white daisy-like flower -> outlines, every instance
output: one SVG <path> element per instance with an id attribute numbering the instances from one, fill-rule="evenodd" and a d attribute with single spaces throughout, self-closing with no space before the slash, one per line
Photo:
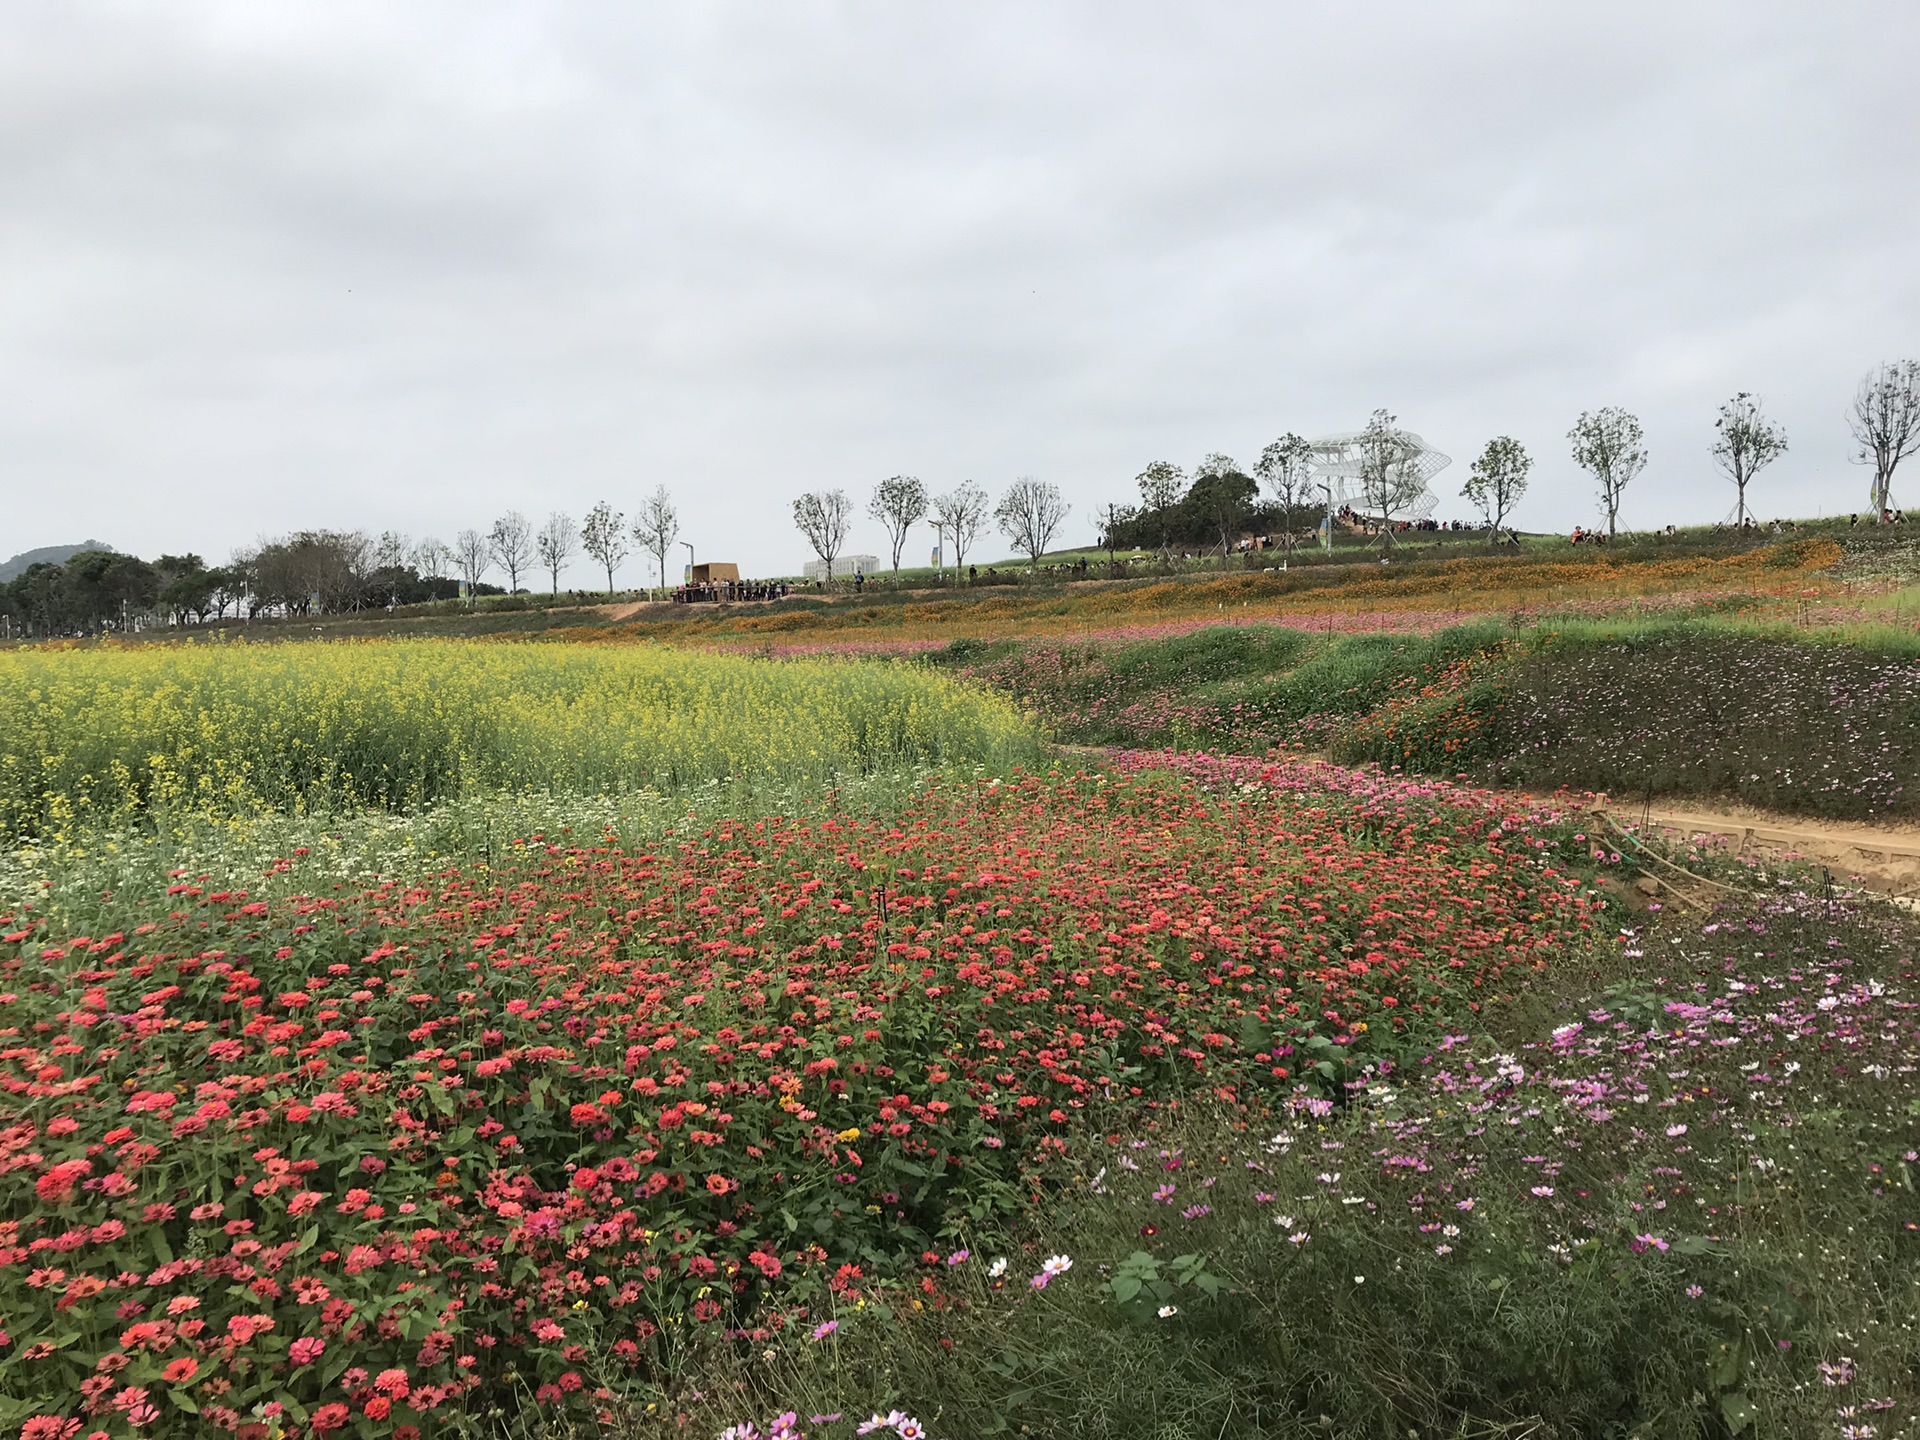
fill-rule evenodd
<path id="1" fill-rule="evenodd" d="M 1178 1313 L 1178 1307 L 1170 1304 L 1159 1307 L 1157 1312 L 1158 1316 L 1163 1319 L 1170 1318 Z"/>
<path id="2" fill-rule="evenodd" d="M 1043 1263 L 1042 1269 L 1047 1274 L 1051 1276 L 1062 1274 L 1071 1268 L 1073 1264 L 1072 1259 L 1063 1254 L 1048 1257 Z"/>
<path id="3" fill-rule="evenodd" d="M 988 1271 L 990 1278 L 998 1279 L 1006 1274 L 1008 1267 L 1008 1260 L 1003 1256 L 992 1261 Z"/>

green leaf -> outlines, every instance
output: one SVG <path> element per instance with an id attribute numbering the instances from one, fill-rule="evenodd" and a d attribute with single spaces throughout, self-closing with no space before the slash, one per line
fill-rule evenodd
<path id="1" fill-rule="evenodd" d="M 163 1264 L 172 1262 L 174 1257 L 163 1232 L 156 1226 L 147 1237 L 153 1252 Z"/>
<path id="2" fill-rule="evenodd" d="M 317 1224 L 306 1229 L 297 1243 L 293 1253 L 298 1254 L 304 1253 L 313 1247 L 319 1237 L 320 1228 Z"/>
<path id="3" fill-rule="evenodd" d="M 1741 1391 L 1722 1396 L 1721 1411 L 1725 1422 L 1734 1434 L 1739 1434 L 1758 1417 L 1758 1409 Z"/>
<path id="4" fill-rule="evenodd" d="M 198 1405 L 187 1392 L 177 1389 L 168 1389 L 168 1398 L 175 1407 L 188 1413 L 196 1415 L 200 1413 Z"/>
<path id="5" fill-rule="evenodd" d="M 1117 1300 L 1123 1303 L 1131 1301 L 1138 1295 L 1141 1288 L 1141 1280 L 1131 1275 L 1121 1275 L 1112 1280 L 1111 1288 Z"/>

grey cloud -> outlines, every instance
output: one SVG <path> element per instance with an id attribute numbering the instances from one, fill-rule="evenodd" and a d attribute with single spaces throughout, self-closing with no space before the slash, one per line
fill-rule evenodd
<path id="1" fill-rule="evenodd" d="M 1835 9 L 1789 5 L 977 5 L 251 4 L 181 1 L 11 8 L 0 23 L 0 447 L 5 551 L 95 532 L 124 545 L 221 553 L 256 534 L 314 522 L 449 533 L 504 510 L 632 503 L 656 482 L 674 488 L 700 552 L 770 571 L 799 563 L 785 501 L 800 489 L 915 471 L 936 485 L 1036 473 L 1063 484 L 1083 520 L 1152 458 L 1251 453 L 1280 430 L 1345 430 L 1384 404 L 1458 460 L 1445 489 L 1490 434 L 1515 433 L 1542 461 L 1522 523 L 1569 526 L 1594 508 L 1561 438 L 1580 408 L 1625 403 L 1646 418 L 1653 463 L 1626 507 L 1636 522 L 1717 519 L 1732 503 L 1707 461 L 1712 406 L 1739 388 L 1761 392 L 1795 447 L 1756 488 L 1762 512 L 1858 506 L 1865 479 L 1845 462 L 1844 404 L 1859 373 L 1881 357 L 1920 352 L 1914 91 L 1920 12 L 1890 0 Z"/>

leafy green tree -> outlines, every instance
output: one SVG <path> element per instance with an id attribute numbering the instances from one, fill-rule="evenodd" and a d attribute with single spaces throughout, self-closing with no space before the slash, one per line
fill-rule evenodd
<path id="1" fill-rule="evenodd" d="M 1170 560 L 1171 529 L 1175 509 L 1184 497 L 1185 477 L 1181 467 L 1165 461 L 1157 461 L 1150 464 L 1135 480 L 1142 498 L 1141 514 L 1156 531 L 1163 565 Z"/>
<path id="2" fill-rule="evenodd" d="M 1297 525 L 1296 512 L 1313 500 L 1312 445 L 1296 433 L 1291 432 L 1264 447 L 1254 472 L 1272 495 L 1279 511 L 1282 534 L 1283 568 L 1289 563 L 1294 547 L 1294 531 Z"/>
<path id="3" fill-rule="evenodd" d="M 1488 441 L 1480 457 L 1473 462 L 1461 493 L 1481 511 L 1492 539 L 1497 539 L 1503 523 L 1525 493 L 1533 461 L 1521 444 L 1509 436 L 1498 436 Z"/>
<path id="4" fill-rule="evenodd" d="M 1196 468 L 1195 476 L 1184 503 L 1217 539 L 1223 565 L 1231 555 L 1232 545 L 1258 497 L 1258 486 L 1252 478 L 1244 474 L 1233 459 L 1223 454 L 1215 453 L 1205 457 Z"/>
<path id="5" fill-rule="evenodd" d="M 601 500 L 589 512 L 581 527 L 582 545 L 585 552 L 604 568 L 607 576 L 607 592 L 610 598 L 614 592 L 613 573 L 629 553 L 623 515 Z"/>
<path id="6" fill-rule="evenodd" d="M 1394 545 L 1394 517 L 1417 501 L 1425 490 L 1425 480 L 1419 470 L 1419 446 L 1397 424 L 1397 417 L 1384 409 L 1375 409 L 1358 442 L 1362 509 L 1380 520 L 1383 548 Z"/>
<path id="7" fill-rule="evenodd" d="M 881 482 L 870 499 L 867 513 L 887 531 L 891 547 L 893 570 L 897 576 L 908 529 L 926 516 L 930 503 L 926 487 L 914 476 L 896 475 Z"/>
<path id="8" fill-rule="evenodd" d="M 823 563 L 827 582 L 833 580 L 833 562 L 845 546 L 852 504 L 843 489 L 805 493 L 793 502 L 793 513 L 796 526 Z"/>
<path id="9" fill-rule="evenodd" d="M 1582 412 L 1569 434 L 1574 461 L 1595 477 L 1610 539 L 1617 533 L 1617 517 L 1624 489 L 1645 467 L 1647 460 L 1642 427 L 1636 416 L 1618 407 L 1606 407 L 1593 412 Z"/>
<path id="10" fill-rule="evenodd" d="M 1715 460 L 1735 485 L 1737 493 L 1736 524 L 1744 529 L 1747 518 L 1746 491 L 1755 474 L 1787 451 L 1787 439 L 1784 428 L 1767 420 L 1762 413 L 1758 399 L 1747 392 L 1741 392 L 1720 406 L 1715 425 L 1717 434 L 1711 452 Z"/>

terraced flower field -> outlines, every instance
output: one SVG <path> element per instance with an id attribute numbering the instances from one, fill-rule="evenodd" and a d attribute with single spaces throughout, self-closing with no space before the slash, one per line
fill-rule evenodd
<path id="1" fill-rule="evenodd" d="M 1664 914 L 1623 885 L 1631 866 L 1555 807 L 1382 769 L 1145 747 L 1054 763 L 1013 701 L 923 663 L 764 660 L 623 647 L 465 643 L 11 653 L 0 762 L 7 839 L 0 918 L 0 1426 L 27 1439 L 709 1433 L 765 1415 L 768 1433 L 836 1440 L 851 1433 L 1209 1435 L 1239 1406 L 1257 1433 L 1445 1433 L 1716 1434 L 1912 1424 L 1913 1286 L 1881 1261 L 1912 1247 L 1911 937 L 1866 907 L 1703 854 L 1729 904 L 1714 916 Z M 1251 735 L 1274 716 L 1333 717 L 1340 743 L 1444 748 L 1488 674 L 1518 695 L 1507 629 L 1326 641 L 1275 627 L 1141 639 L 1139 653 L 973 649 L 944 657 L 1113 740 L 1232 713 Z M 1879 735 L 1892 687 L 1868 684 L 1839 723 Z M 1795 694 L 1905 661 L 1843 652 Z M 1612 744 L 1601 711 L 1554 710 L 1572 746 Z M 1186 688 L 1193 710 L 1133 709 Z"/>
<path id="2" fill-rule="evenodd" d="M 847 1265 L 897 1271 L 930 1246 L 1001 1236 L 1060 1170 L 1070 1141 L 1191 1093 L 1227 1096 L 1337 1087 L 1587 940 L 1594 901 L 1554 864 L 1559 842 L 1534 818 L 1481 799 L 1389 785 L 1287 793 L 1313 777 L 1276 771 L 1224 794 L 1163 774 L 1083 774 L 929 786 L 896 816 L 725 822 L 667 849 L 528 844 L 510 867 L 272 905 L 186 883 L 132 933 L 72 937 L 14 919 L 0 952 L 0 1057 L 17 1118 L 6 1130 L 0 1285 L 24 1346 L 8 1364 L 11 1415 L 192 1413 L 231 1429 L 263 1402 L 318 1430 L 370 1419 L 413 1422 L 496 1399 L 521 1375 L 553 1406 L 604 1410 L 614 1374 L 666 1375 L 679 1331 L 805 1317 Z"/>

